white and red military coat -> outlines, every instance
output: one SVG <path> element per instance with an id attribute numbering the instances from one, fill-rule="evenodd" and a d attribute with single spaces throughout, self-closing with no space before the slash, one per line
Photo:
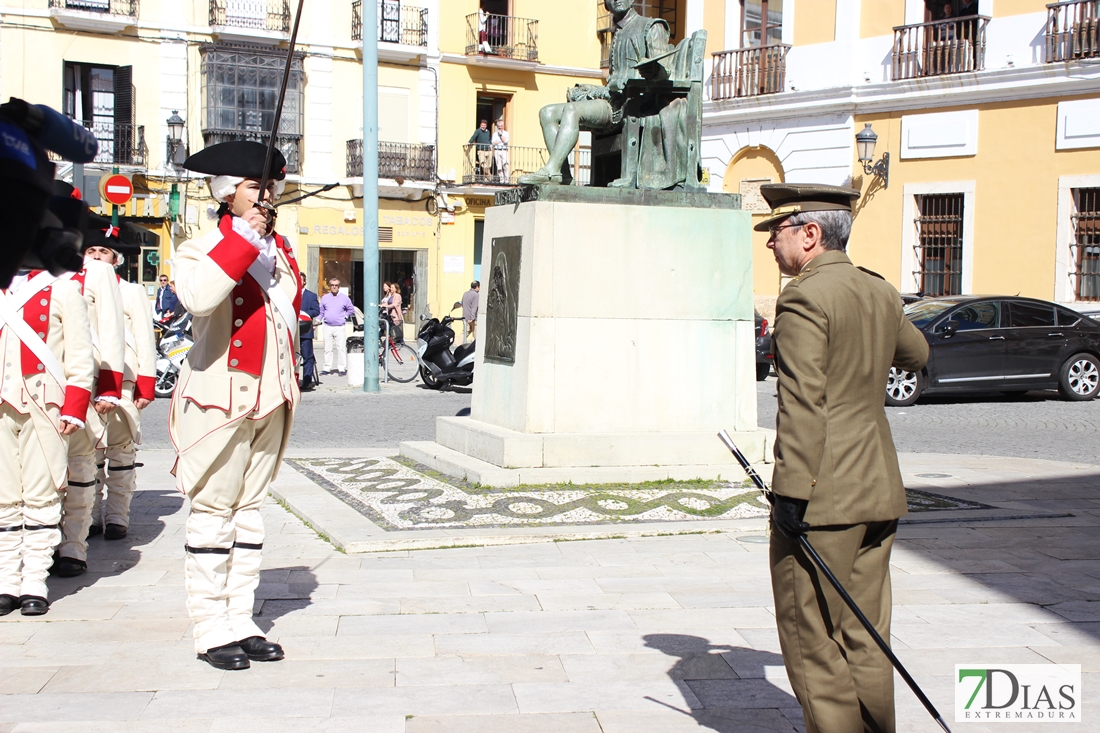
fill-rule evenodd
<path id="1" fill-rule="evenodd" d="M 4 327 L 0 333 L 0 401 L 19 413 L 30 416 L 39 442 L 47 459 L 55 486 L 61 488 L 67 481 L 68 440 L 60 434 L 60 418 L 64 416 L 84 421 L 90 404 L 95 368 L 87 310 L 78 284 L 69 280 L 54 280 L 43 287 L 35 279 L 41 271 L 32 271 L 27 279 L 18 278 L 12 288 L 5 292 L 9 300 L 25 300 L 18 313 L 54 356 L 62 368 L 66 384 L 60 384 L 33 351 L 20 341 L 11 327 Z M 4 456 L 2 460 L 13 460 L 12 456 Z M 32 293 L 24 288 L 34 288 Z"/>
<path id="2" fill-rule="evenodd" d="M 116 273 L 111 265 L 97 260 L 86 260 L 82 270 L 66 277 L 77 283 L 84 298 L 91 331 L 92 351 L 96 366 L 93 401 L 103 396 L 121 400 L 121 391 L 125 365 L 125 335 L 123 306 Z M 93 437 L 93 443 L 101 443 L 105 436 L 105 423 L 90 406 L 85 422 Z"/>
<path id="3" fill-rule="evenodd" d="M 124 316 L 125 358 L 120 409 L 126 414 L 135 442 L 140 444 L 140 412 L 133 403 L 137 399 L 155 400 L 154 388 L 156 379 L 156 342 L 153 324 L 153 311 L 143 286 L 118 278 Z"/>
<path id="4" fill-rule="evenodd" d="M 282 236 L 274 235 L 273 271 L 262 286 L 249 271 L 260 258 L 260 251 L 233 226 L 234 216 L 223 216 L 216 231 L 180 245 L 172 264 L 178 298 L 193 317 L 194 346 L 189 352 L 172 399 L 168 431 L 179 454 L 208 451 L 213 461 L 221 450 L 220 430 L 242 419 L 261 419 L 286 403 L 289 407 L 279 461 L 289 438 L 293 412 L 301 398 L 295 373 L 298 342 L 297 312 L 300 308 L 301 291 L 298 266 L 291 247 Z M 277 289 L 292 311 L 286 319 L 265 289 Z M 185 429 L 181 428 L 181 420 L 189 421 Z"/>

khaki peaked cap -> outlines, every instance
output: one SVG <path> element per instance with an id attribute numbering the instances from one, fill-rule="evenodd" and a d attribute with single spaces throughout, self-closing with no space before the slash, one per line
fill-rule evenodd
<path id="1" fill-rule="evenodd" d="M 765 184 L 760 186 L 760 193 L 772 209 L 771 214 L 764 220 L 753 227 L 757 231 L 766 231 L 777 222 L 796 213 L 836 210 L 851 211 L 853 202 L 860 197 L 860 191 L 851 188 L 821 184 Z"/>

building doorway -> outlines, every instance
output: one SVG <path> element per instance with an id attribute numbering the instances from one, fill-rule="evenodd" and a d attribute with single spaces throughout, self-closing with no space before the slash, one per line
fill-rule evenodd
<path id="1" fill-rule="evenodd" d="M 482 261 L 484 230 L 484 219 L 475 219 L 474 224 L 473 263 L 473 279 L 480 282 L 481 278 Z"/>
<path id="2" fill-rule="evenodd" d="M 381 287 L 384 282 L 398 283 L 402 297 L 402 307 L 405 323 L 415 324 L 418 315 L 427 311 L 427 250 L 400 250 L 386 248 L 379 251 L 379 289 L 375 300 L 381 299 Z M 363 257 L 361 249 L 348 247 L 320 247 L 318 254 L 318 293 L 322 295 L 328 291 L 324 284 L 332 277 L 340 279 L 342 291 L 348 294 L 356 308 L 363 310 L 364 301 L 362 288 L 363 278 Z"/>

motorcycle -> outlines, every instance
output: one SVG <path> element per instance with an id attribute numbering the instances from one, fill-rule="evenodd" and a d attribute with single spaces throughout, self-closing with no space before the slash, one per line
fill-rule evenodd
<path id="1" fill-rule="evenodd" d="M 154 388 L 156 398 L 169 398 L 174 391 L 184 361 L 194 342 L 190 331 L 192 318 L 191 313 L 185 313 L 169 324 L 156 324 L 163 330 L 158 345 L 158 358 L 156 364 L 157 373 Z"/>
<path id="2" fill-rule="evenodd" d="M 457 319 L 447 314 L 442 320 L 434 318 L 426 320 L 418 332 L 418 352 L 420 359 L 420 377 L 428 388 L 440 390 L 447 385 L 467 386 L 472 384 L 475 353 L 475 341 L 460 345 L 452 351 L 451 347 L 455 340 L 455 332 L 451 325 Z M 452 311 L 460 307 L 461 303 L 456 303 Z"/>

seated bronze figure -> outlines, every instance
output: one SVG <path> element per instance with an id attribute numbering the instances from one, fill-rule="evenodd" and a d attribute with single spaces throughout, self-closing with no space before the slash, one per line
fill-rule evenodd
<path id="1" fill-rule="evenodd" d="M 641 16 L 633 10 L 631 0 L 604 0 L 604 5 L 612 15 L 616 27 L 610 47 L 608 85 L 577 85 L 569 91 L 566 102 L 545 106 L 540 112 L 540 120 L 549 156 L 547 164 L 538 171 L 519 177 L 519 184 L 571 184 L 572 176 L 567 159 L 584 130 L 593 132 L 593 167 L 598 173 L 602 158 L 619 158 L 618 175 L 612 181 L 596 173 L 592 184 L 624 188 L 702 190 L 700 160 L 702 85 L 706 31 L 699 31 L 676 46 L 670 44 L 669 26 L 664 20 Z"/>

